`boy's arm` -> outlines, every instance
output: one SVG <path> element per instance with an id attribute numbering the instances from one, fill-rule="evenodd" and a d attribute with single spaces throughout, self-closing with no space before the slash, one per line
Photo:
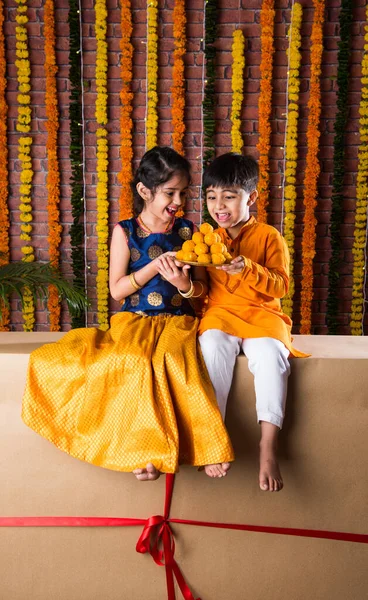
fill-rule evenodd
<path id="1" fill-rule="evenodd" d="M 241 272 L 238 276 L 245 281 L 247 285 L 260 293 L 275 298 L 282 298 L 287 294 L 289 286 L 289 252 L 284 238 L 280 235 L 276 235 L 271 237 L 265 249 L 265 265 L 263 266 L 251 260 L 245 256 L 240 256 L 233 260 L 231 265 L 220 267 L 224 270 L 236 275 L 242 265 L 244 265 Z M 233 266 L 238 268 L 238 270 L 232 270 Z"/>

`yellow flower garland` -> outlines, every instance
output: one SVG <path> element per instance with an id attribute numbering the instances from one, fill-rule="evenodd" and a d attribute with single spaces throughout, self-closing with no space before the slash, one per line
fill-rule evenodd
<path id="1" fill-rule="evenodd" d="M 97 315 L 100 328 L 104 330 L 108 330 L 108 300 L 109 296 L 108 279 L 108 211 L 109 207 L 108 198 L 108 150 L 107 131 L 105 127 L 98 127 L 96 134 L 97 138 L 97 185 L 96 189 L 97 205 L 97 224 L 96 228 L 98 241 L 97 252 L 97 276 L 96 280 L 97 296 Z M 108 123 L 107 110 L 107 77 L 108 63 L 106 35 L 107 31 L 107 17 L 106 0 L 96 0 L 95 7 L 95 27 L 97 44 L 96 57 L 96 87 L 97 91 L 95 116 L 98 124 L 104 126 Z"/>
<path id="2" fill-rule="evenodd" d="M 360 106 L 359 110 L 360 116 L 360 143 L 358 155 L 358 168 L 356 193 L 357 197 L 356 204 L 354 237 L 353 250 L 353 278 L 350 326 L 352 335 L 363 335 L 364 294 L 365 272 L 367 266 L 365 263 L 365 254 L 367 230 L 367 209 L 368 187 L 368 27 L 366 24 L 365 29 L 365 41 L 364 52 L 362 60 L 362 86 Z M 368 21 L 368 6 L 366 12 L 366 18 Z"/>
<path id="3" fill-rule="evenodd" d="M 158 96 L 157 92 L 158 64 L 158 37 L 157 33 L 158 23 L 158 0 L 149 0 L 147 7 L 147 23 L 148 27 L 147 38 L 147 79 L 146 83 L 147 89 L 147 106 L 146 129 L 146 145 L 147 151 L 157 145 L 157 139 L 158 121 L 157 108 Z"/>
<path id="4" fill-rule="evenodd" d="M 30 87 L 30 79 L 31 73 L 28 46 L 28 38 L 26 25 L 28 21 L 27 12 L 27 0 L 16 0 L 17 5 L 16 22 L 16 62 L 18 86 L 18 114 L 16 128 L 21 133 L 29 133 L 31 129 Z M 31 185 L 33 177 L 31 154 L 32 137 L 22 135 L 18 141 L 18 158 L 21 163 L 20 184 L 20 201 L 21 239 L 27 243 L 22 246 L 23 261 L 32 263 L 35 259 L 33 246 L 29 243 L 31 239 L 32 226 Z M 26 289 L 23 295 L 23 316 L 24 322 L 23 327 L 24 331 L 33 331 L 35 322 L 35 310 L 33 297 L 30 291 Z"/>
<path id="5" fill-rule="evenodd" d="M 3 1 L 0 0 L 0 252 L 4 254 L 0 257 L 0 266 L 7 264 L 9 261 L 9 231 L 10 227 L 8 203 L 8 161 L 7 138 L 7 120 L 8 108 L 6 100 L 6 69 L 5 42 L 3 30 L 4 22 L 4 10 Z M 0 331 L 9 331 L 10 319 L 10 312 L 7 306 L 1 303 Z"/>
<path id="6" fill-rule="evenodd" d="M 267 222 L 267 207 L 269 200 L 269 158 L 271 131 L 270 120 L 272 104 L 272 79 L 274 44 L 274 21 L 275 15 L 274 0 L 263 0 L 260 18 L 261 18 L 261 59 L 260 70 L 261 76 L 259 102 L 259 140 L 257 146 L 259 153 L 259 169 L 260 173 L 258 187 L 259 196 L 257 203 L 257 217 L 260 222 Z"/>
<path id="7" fill-rule="evenodd" d="M 320 164 L 318 158 L 319 140 L 320 136 L 319 125 L 321 110 L 321 92 L 320 85 L 321 65 L 323 49 L 323 28 L 325 5 L 325 0 L 313 0 L 314 8 L 314 17 L 311 38 L 311 60 L 310 93 L 308 104 L 307 155 L 304 182 L 304 204 L 305 208 L 302 244 L 302 255 L 303 259 L 302 274 L 301 307 L 301 323 L 300 334 L 311 334 L 312 303 L 313 295 L 313 259 L 315 255 L 316 226 L 315 209 L 317 202 L 317 186 L 320 169 Z"/>
<path id="8" fill-rule="evenodd" d="M 240 129 L 241 125 L 241 111 L 243 100 L 243 88 L 245 61 L 244 52 L 245 43 L 243 32 L 239 29 L 238 29 L 233 32 L 232 56 L 233 61 L 232 70 L 232 92 L 233 90 L 231 117 L 232 126 L 231 130 L 232 146 L 232 152 L 242 153 L 243 139 Z"/>
<path id="9" fill-rule="evenodd" d="M 290 257 L 289 290 L 287 295 L 283 298 L 282 303 L 283 310 L 291 319 L 293 310 L 293 300 L 295 289 L 295 284 L 293 275 L 294 271 L 294 256 L 295 252 L 294 247 L 295 238 L 294 231 L 296 200 L 297 196 L 296 191 L 296 175 L 298 151 L 297 141 L 298 135 L 299 106 L 298 106 L 300 86 L 299 74 L 301 61 L 301 54 L 300 50 L 301 40 L 302 6 L 298 2 L 293 6 L 289 34 L 289 50 L 288 96 L 287 125 L 285 154 L 286 158 L 285 166 L 284 215 L 284 229 L 283 233 L 289 250 Z"/>
<path id="10" fill-rule="evenodd" d="M 131 42 L 131 38 L 133 29 L 132 23 L 131 4 L 130 0 L 121 0 L 121 41 L 120 45 L 121 53 L 121 70 L 122 88 L 120 94 L 120 101 L 121 105 L 120 114 L 120 124 L 121 146 L 120 150 L 121 168 L 118 178 L 121 184 L 121 190 L 119 202 L 119 220 L 132 218 L 133 213 L 133 196 L 131 187 L 131 183 L 133 179 L 133 172 L 132 168 L 133 154 L 132 139 L 133 129 L 132 110 L 133 94 L 131 90 L 132 75 L 133 47 Z"/>
<path id="11" fill-rule="evenodd" d="M 45 102 L 47 119 L 47 152 L 48 168 L 47 179 L 48 201 L 48 221 L 49 233 L 48 237 L 50 261 L 55 267 L 59 266 L 61 236 L 62 228 L 60 224 L 60 213 L 59 209 L 60 199 L 60 171 L 57 150 L 59 118 L 56 75 L 57 71 L 55 49 L 55 31 L 54 4 L 53 0 L 45 0 L 44 15 L 45 25 L 44 29 L 45 37 L 45 67 L 46 83 Z M 49 286 L 48 308 L 50 316 L 50 331 L 60 331 L 60 323 L 61 305 L 59 295 L 55 286 Z"/>

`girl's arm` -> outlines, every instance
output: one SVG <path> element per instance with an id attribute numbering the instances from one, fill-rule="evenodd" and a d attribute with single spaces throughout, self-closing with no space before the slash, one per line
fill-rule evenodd
<path id="1" fill-rule="evenodd" d="M 128 268 L 130 257 L 130 252 L 124 231 L 119 224 L 114 229 L 111 241 L 110 254 L 109 286 L 111 295 L 116 301 L 120 301 L 137 291 L 129 278 L 128 272 Z M 142 287 L 157 274 L 157 258 L 135 273 L 134 274 L 134 279 L 137 285 Z"/>

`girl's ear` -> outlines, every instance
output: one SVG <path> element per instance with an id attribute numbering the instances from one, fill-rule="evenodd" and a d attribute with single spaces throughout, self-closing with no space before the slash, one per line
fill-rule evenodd
<path id="1" fill-rule="evenodd" d="M 258 192 L 257 190 L 253 190 L 249 196 L 249 198 L 247 204 L 249 206 L 253 205 L 256 201 L 258 197 Z"/>
<path id="2" fill-rule="evenodd" d="M 144 201 L 149 201 L 151 197 L 151 191 L 147 188 L 146 188 L 142 182 L 138 182 L 136 186 L 136 188 L 138 193 Z"/>

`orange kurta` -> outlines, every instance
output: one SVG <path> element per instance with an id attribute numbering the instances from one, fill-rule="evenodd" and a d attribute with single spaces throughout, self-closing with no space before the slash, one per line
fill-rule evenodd
<path id="1" fill-rule="evenodd" d="M 251 217 L 233 241 L 224 229 L 220 228 L 216 230 L 229 251 L 234 258 L 240 255 L 245 257 L 246 265 L 242 274 L 230 275 L 224 271 L 212 268 L 207 270 L 209 279 L 209 294 L 207 307 L 200 324 L 199 333 L 212 329 L 218 329 L 232 335 L 243 338 L 271 337 L 280 340 L 289 350 L 292 356 L 305 357 L 306 355 L 293 348 L 291 337 L 292 320 L 282 312 L 280 299 L 287 294 L 289 281 L 289 255 L 285 240 L 275 228 L 266 224 L 258 223 L 255 218 Z"/>

